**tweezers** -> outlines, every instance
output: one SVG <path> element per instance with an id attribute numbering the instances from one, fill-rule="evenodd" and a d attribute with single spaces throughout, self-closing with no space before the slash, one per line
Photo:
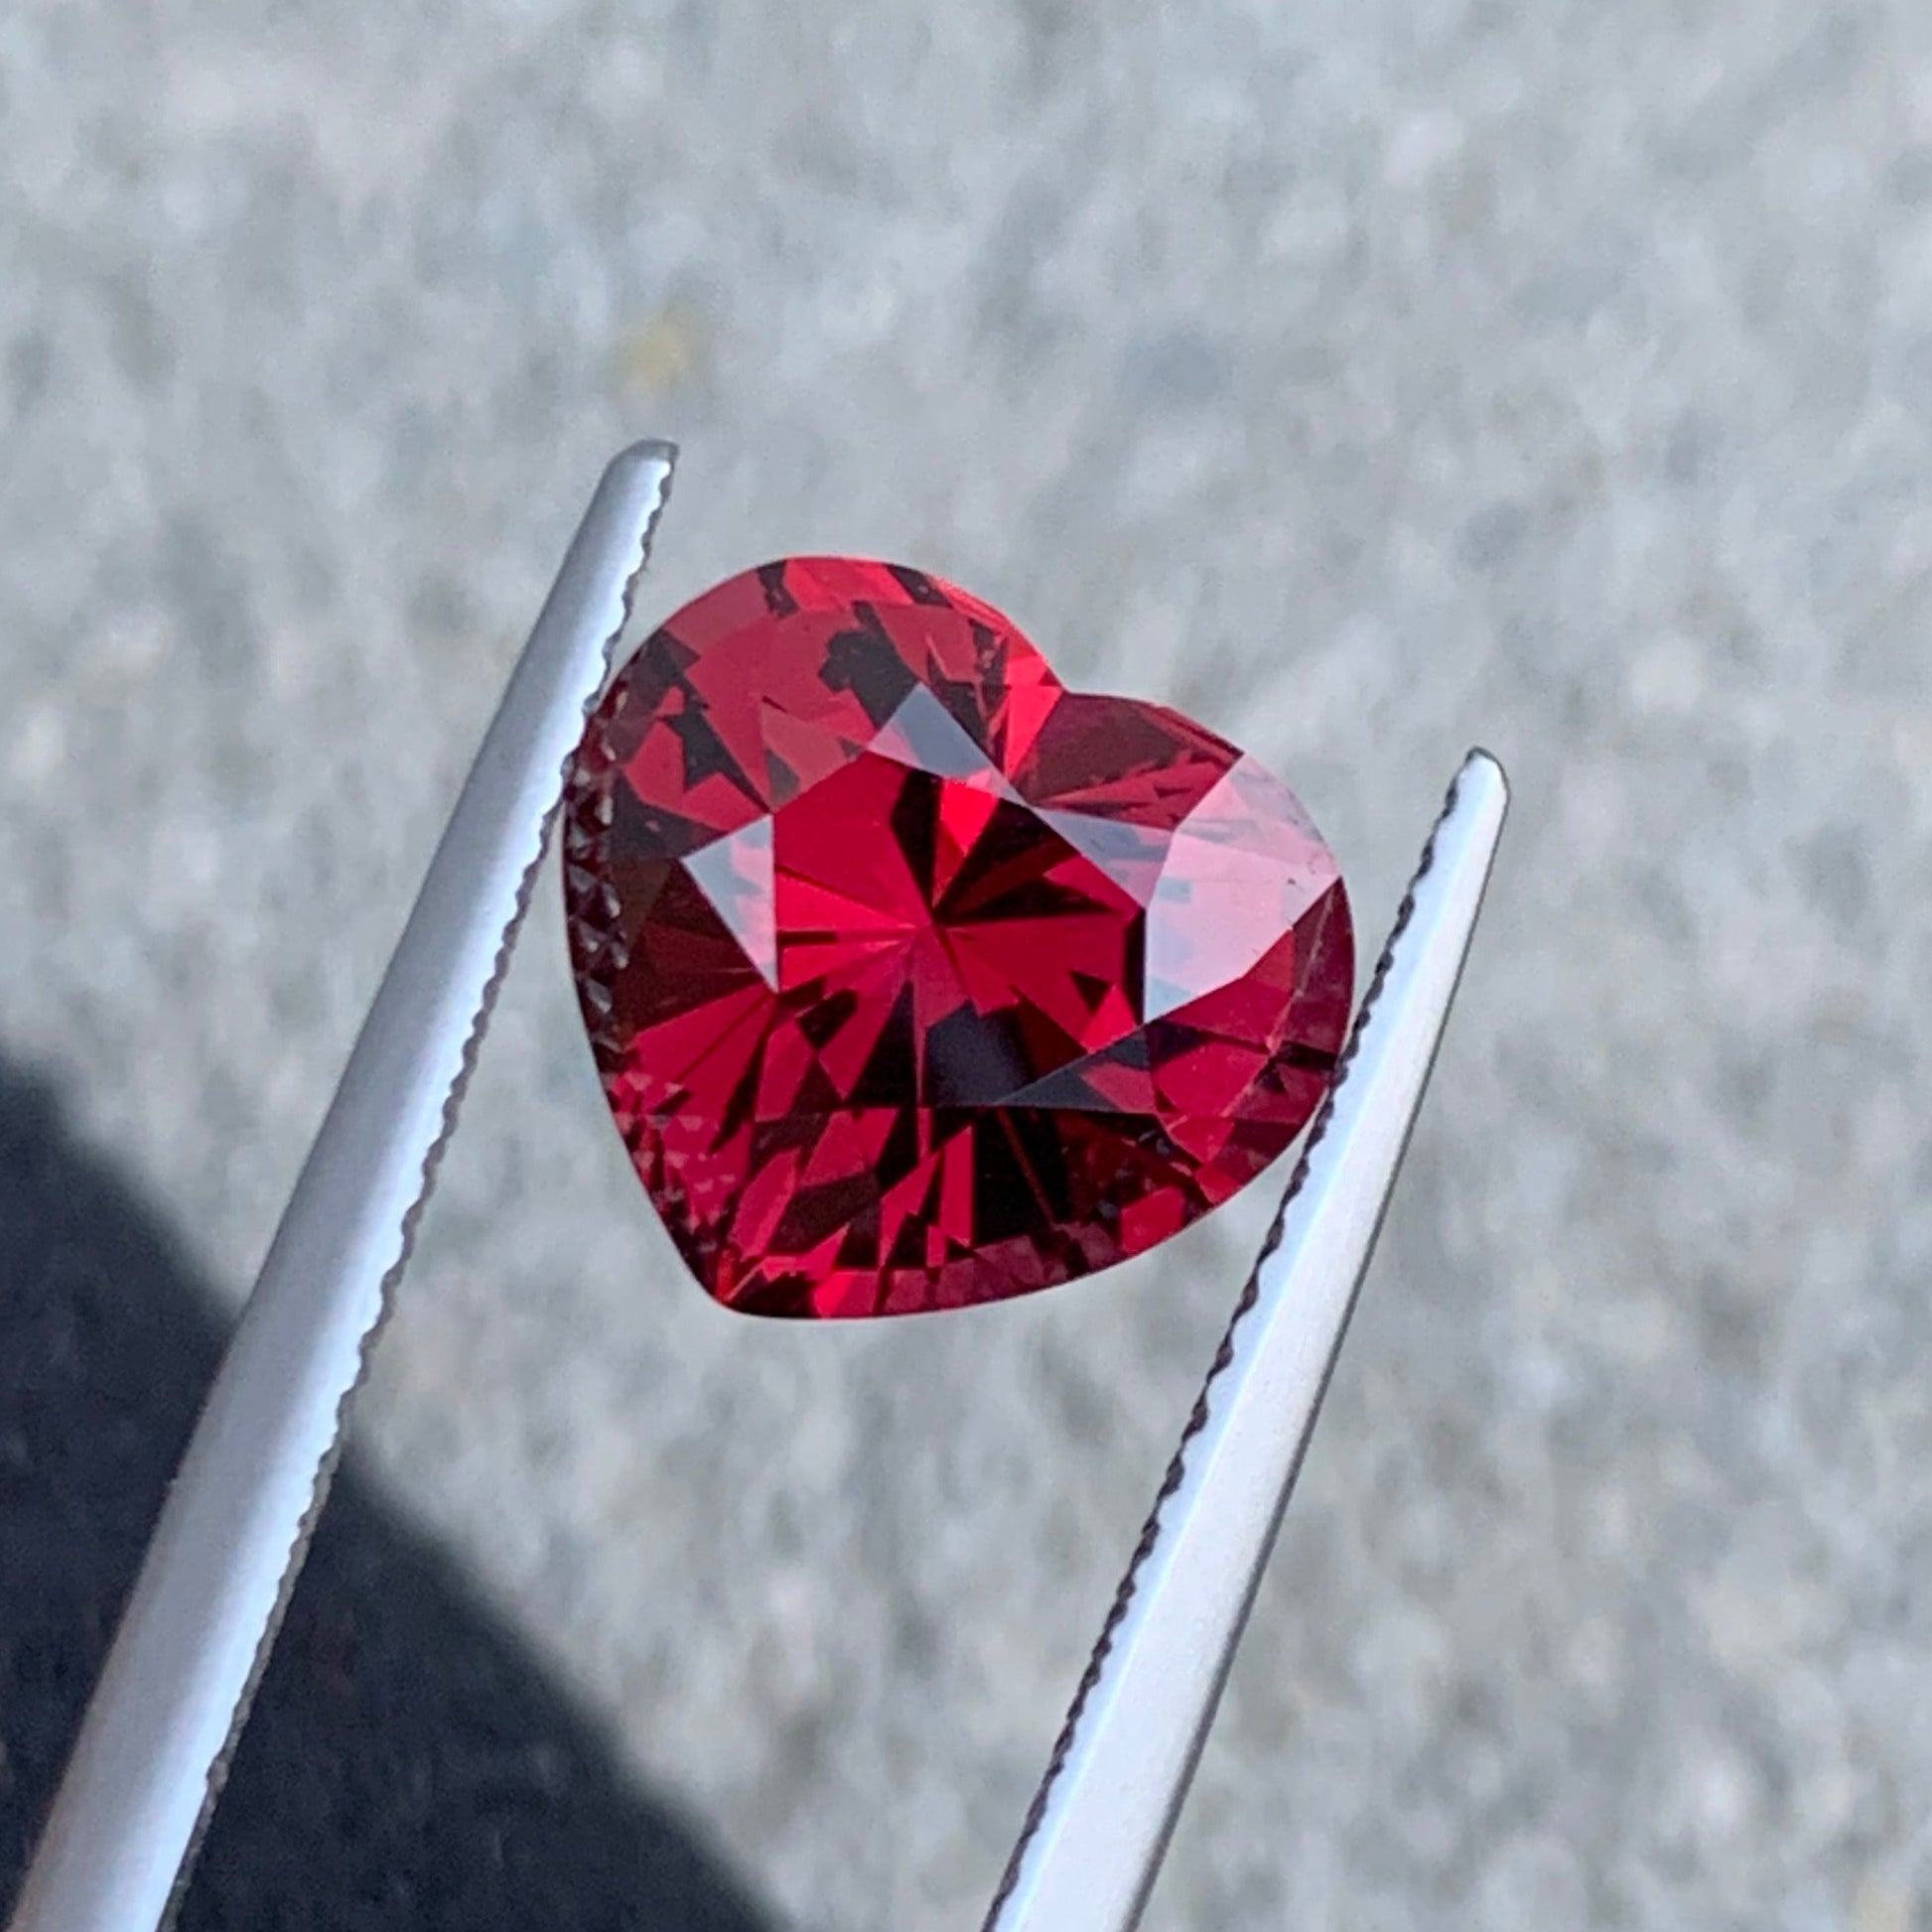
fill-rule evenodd
<path id="1" fill-rule="evenodd" d="M 477 757 L 221 1365 L 160 1517 L 19 1897 L 11 1932 L 154 1932 L 178 1902 L 336 1468 L 345 1410 L 401 1278 L 557 813 L 566 765 L 605 682 L 668 492 L 676 452 L 649 441 L 621 452 L 604 474 Z M 1139 1922 L 1194 1769 L 1316 1415 L 1424 1090 L 1475 923 L 1507 803 L 1496 760 L 1475 751 L 1456 774 L 1360 1009 L 1334 1084 L 1308 1135 L 1279 1215 L 1213 1360 L 984 1923 L 990 1932 L 1126 1932 Z"/>

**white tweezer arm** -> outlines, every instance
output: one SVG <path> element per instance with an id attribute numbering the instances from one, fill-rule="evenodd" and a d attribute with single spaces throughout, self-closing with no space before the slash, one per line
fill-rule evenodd
<path id="1" fill-rule="evenodd" d="M 1241 1298 L 1104 1627 L 986 1923 L 986 1932 L 1129 1932 L 1139 1922 L 1192 1774 L 1301 1463 L 1428 1079 L 1470 940 L 1506 810 L 1506 782 L 1495 759 L 1476 751 L 1458 772 L 1363 1003 L 1328 1099 L 1315 1120 L 1268 1243 Z"/>
<path id="2" fill-rule="evenodd" d="M 408 1253 L 558 806 L 565 767 L 596 698 L 671 479 L 674 451 L 643 443 L 618 456 L 603 478 L 480 751 L 213 1385 L 155 1532 L 12 1920 L 12 1932 L 152 1932 L 166 1914 L 219 1785 L 333 1473 L 344 1413 Z"/>

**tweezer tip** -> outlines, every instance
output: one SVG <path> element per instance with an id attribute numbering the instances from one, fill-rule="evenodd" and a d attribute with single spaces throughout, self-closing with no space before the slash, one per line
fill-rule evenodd
<path id="1" fill-rule="evenodd" d="M 1457 781 L 1459 785 L 1464 779 L 1475 778 L 1495 790 L 1502 805 L 1506 807 L 1510 797 L 1510 783 L 1505 769 L 1500 760 L 1485 748 L 1478 746 L 1470 749 L 1466 755 Z"/>
<path id="2" fill-rule="evenodd" d="M 641 439 L 619 451 L 607 467 L 607 478 L 625 477 L 646 469 L 659 469 L 664 472 L 666 483 L 674 470 L 678 455 L 677 445 L 667 439 Z"/>

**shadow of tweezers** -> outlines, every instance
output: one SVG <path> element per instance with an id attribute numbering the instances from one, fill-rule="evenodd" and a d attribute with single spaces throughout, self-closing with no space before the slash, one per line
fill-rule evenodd
<path id="1" fill-rule="evenodd" d="M 673 1799 L 635 1784 L 601 1729 L 473 1588 L 457 1564 L 346 1467 L 337 1479 L 179 1917 L 189 1932 L 772 1932 L 772 1922 Z M 221 1355 L 219 1305 L 158 1206 L 68 1125 L 52 1088 L 0 1054 L 0 1918 L 8 1911 L 145 1543 Z"/>

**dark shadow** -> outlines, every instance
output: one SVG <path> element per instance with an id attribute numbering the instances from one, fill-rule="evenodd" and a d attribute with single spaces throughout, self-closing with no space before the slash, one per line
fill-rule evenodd
<path id="1" fill-rule="evenodd" d="M 180 1918 L 181 1932 L 483 1932 L 590 1928 L 645 1932 L 765 1932 L 768 1922 L 676 1818 L 623 1782 L 592 1727 L 467 1591 L 453 1567 L 372 1498 L 350 1469 L 339 1480 Z M 0 1919 L 5 1917 L 155 1513 L 218 1355 L 211 1301 L 155 1212 L 100 1160 L 69 1139 L 49 1090 L 0 1065 Z"/>

